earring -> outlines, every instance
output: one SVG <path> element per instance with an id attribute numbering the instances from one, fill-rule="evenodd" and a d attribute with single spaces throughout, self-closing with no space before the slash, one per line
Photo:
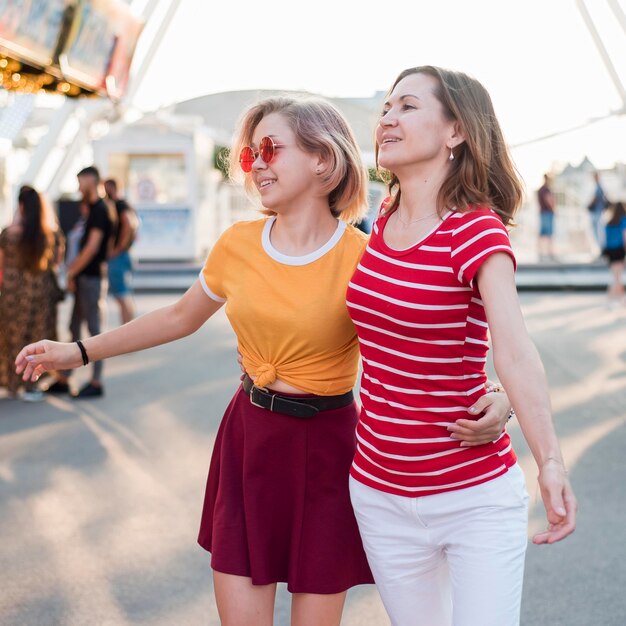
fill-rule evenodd
<path id="1" fill-rule="evenodd" d="M 450 148 L 450 152 L 449 161 L 453 161 L 455 157 L 454 156 L 452 149 L 453 148 Z"/>

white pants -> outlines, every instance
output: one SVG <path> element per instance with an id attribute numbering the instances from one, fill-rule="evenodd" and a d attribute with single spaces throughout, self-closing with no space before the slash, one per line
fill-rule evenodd
<path id="1" fill-rule="evenodd" d="M 516 464 L 506 474 L 477 486 L 440 494 L 418 497 L 403 497 L 376 490 L 350 478 L 351 497 L 366 553 L 382 600 L 394 626 L 517 626 L 519 622 L 525 552 L 527 544 L 528 500 L 523 473 Z"/>

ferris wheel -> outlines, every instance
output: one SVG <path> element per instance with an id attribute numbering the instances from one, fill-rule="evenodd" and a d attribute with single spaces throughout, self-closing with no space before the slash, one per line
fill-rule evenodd
<path id="1" fill-rule="evenodd" d="M 533 144 L 579 130 L 601 121 L 611 118 L 626 115 L 626 88 L 615 66 L 584 0 L 576 0 L 576 4 L 614 86 L 620 96 L 621 106 L 602 115 L 589 118 L 574 126 L 558 130 L 513 144 L 510 148 L 517 148 Z M 618 0 L 606 0 L 609 6 L 626 37 L 626 14 L 620 5 Z"/>

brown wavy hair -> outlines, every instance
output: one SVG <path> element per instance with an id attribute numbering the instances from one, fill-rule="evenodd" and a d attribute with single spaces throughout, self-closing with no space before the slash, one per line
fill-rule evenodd
<path id="1" fill-rule="evenodd" d="M 611 204 L 609 210 L 609 218 L 606 225 L 615 226 L 620 225 L 626 216 L 626 203 L 618 201 Z"/>
<path id="2" fill-rule="evenodd" d="M 450 170 L 439 191 L 437 201 L 440 214 L 451 208 L 461 212 L 470 210 L 472 204 L 491 208 L 500 215 L 505 225 L 513 225 L 513 219 L 523 200 L 523 183 L 511 157 L 488 92 L 479 81 L 463 73 L 427 65 L 404 70 L 395 80 L 387 95 L 391 94 L 399 82 L 408 76 L 419 73 L 426 74 L 436 79 L 438 84 L 434 94 L 441 104 L 446 118 L 459 122 L 465 136 L 465 141 L 453 149 L 454 160 L 450 162 Z M 399 179 L 391 172 L 380 169 L 380 175 L 389 186 L 390 200 L 385 210 L 388 214 L 398 207 L 401 195 Z M 376 143 L 375 149 L 377 165 L 379 147 Z"/>
<path id="3" fill-rule="evenodd" d="M 263 118 L 272 113 L 278 113 L 285 117 L 295 135 L 297 145 L 307 153 L 318 153 L 330 164 L 320 177 L 329 196 L 331 214 L 347 222 L 357 222 L 367 214 L 367 193 L 368 173 L 363 164 L 358 146 L 352 130 L 340 112 L 332 104 L 320 98 L 280 96 L 265 99 L 253 105 L 245 111 L 238 127 L 229 158 L 229 175 L 232 180 L 241 180 L 242 173 L 238 159 L 242 148 L 251 143 L 254 131 Z M 245 176 L 242 182 L 249 195 L 256 196 L 256 191 L 250 176 Z M 263 208 L 262 212 L 268 215 L 275 215 L 273 211 Z"/>
<path id="4" fill-rule="evenodd" d="M 19 263 L 21 268 L 33 272 L 40 272 L 48 269 L 53 257 L 54 241 L 54 235 L 48 221 L 47 208 L 41 195 L 33 188 L 29 186 L 22 186 L 19 191 L 18 202 L 21 208 L 21 219 L 22 231 L 19 244 Z"/>

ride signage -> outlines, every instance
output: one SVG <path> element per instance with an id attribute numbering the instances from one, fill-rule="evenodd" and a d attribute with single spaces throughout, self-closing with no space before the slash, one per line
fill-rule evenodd
<path id="1" fill-rule="evenodd" d="M 52 65 L 61 33 L 66 6 L 65 0 L 0 0 L 0 46 L 9 52 L 13 53 L 23 61 L 45 66 Z"/>
<path id="2" fill-rule="evenodd" d="M 120 0 L 0 0 L 0 87 L 22 91 L 33 91 L 39 88 L 58 91 L 70 96 L 85 94 L 105 95 L 118 100 L 124 93 L 134 52 L 144 23 L 130 11 L 129 6 Z"/>

